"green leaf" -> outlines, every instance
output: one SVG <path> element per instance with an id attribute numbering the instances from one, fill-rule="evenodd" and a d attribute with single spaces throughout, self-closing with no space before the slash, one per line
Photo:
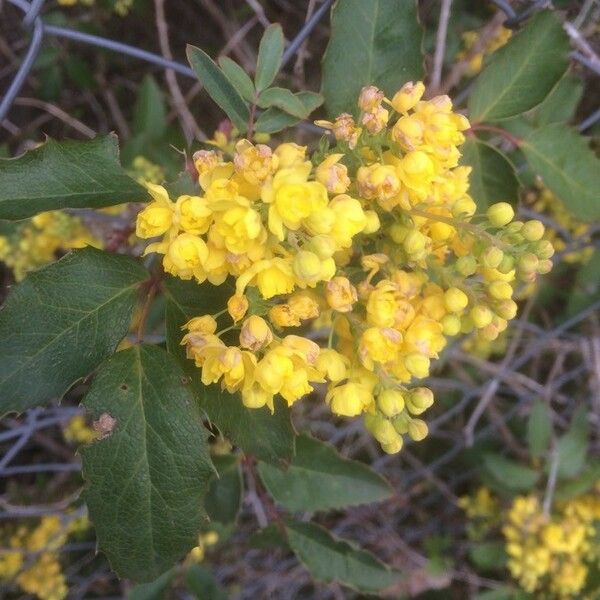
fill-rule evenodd
<path id="1" fill-rule="evenodd" d="M 12 289 L 0 314 L 0 414 L 13 411 L 19 412 L 62 396 L 74 382 L 92 372 L 102 361 L 113 353 L 120 340 L 126 335 L 137 299 L 137 286 L 149 276 L 140 263 L 131 258 L 120 255 L 113 255 L 91 248 L 86 248 L 68 254 L 60 260 L 28 275 L 26 279 Z"/>
<path id="2" fill-rule="evenodd" d="M 346 541 L 335 538 L 324 528 L 313 523 L 289 521 L 285 524 L 290 546 L 298 558 L 316 580 L 327 582 L 338 582 L 362 592 L 369 593 L 379 592 L 399 581 L 400 575 L 366 551 L 358 549 Z"/>
<path id="3" fill-rule="evenodd" d="M 191 377 L 194 390 L 209 418 L 219 429 L 246 453 L 253 455 L 261 460 L 275 464 L 281 464 L 290 460 L 294 454 L 295 435 L 290 419 L 289 409 L 283 401 L 275 402 L 275 412 L 273 416 L 267 408 L 251 409 L 244 407 L 238 395 L 232 395 L 222 391 L 217 386 L 203 387 L 200 382 L 200 373 L 191 360 L 186 360 L 184 348 L 180 344 L 182 336 L 181 326 L 193 317 L 205 314 L 214 314 L 226 306 L 227 299 L 234 293 L 234 288 L 227 282 L 218 287 L 207 284 L 200 286 L 192 281 L 185 281 L 175 278 L 167 278 L 164 283 L 166 297 L 167 348 L 169 352 L 177 357 L 187 374 Z"/>
<path id="4" fill-rule="evenodd" d="M 277 108 L 270 108 L 260 114 L 255 124 L 255 129 L 257 133 L 275 133 L 287 128 L 291 127 L 299 123 L 301 119 L 288 114 Z"/>
<path id="5" fill-rule="evenodd" d="M 581 78 L 571 73 L 566 73 L 546 98 L 535 111 L 534 120 L 535 124 L 540 127 L 554 123 L 567 122 L 571 120 L 575 114 L 578 105 L 583 95 L 584 85 Z"/>
<path id="6" fill-rule="evenodd" d="M 501 570 L 505 565 L 507 557 L 504 546 L 501 542 L 483 542 L 475 544 L 469 548 L 469 557 L 473 564 L 479 568 L 485 570 Z"/>
<path id="7" fill-rule="evenodd" d="M 552 423 L 552 418 L 547 404 L 544 401 L 536 400 L 533 405 L 529 417 L 527 427 L 527 438 L 530 454 L 534 457 L 539 457 L 547 452 L 550 442 L 553 428 Z"/>
<path id="8" fill-rule="evenodd" d="M 566 311 L 567 318 L 575 315 L 584 310 L 590 305 L 600 299 L 600 251 L 596 249 L 588 261 L 583 264 L 578 270 L 574 286 L 570 293 L 569 299 Z"/>
<path id="9" fill-rule="evenodd" d="M 84 495 L 97 534 L 99 546 L 106 554 L 113 568 L 120 576 L 143 582 L 153 580 L 186 554 L 197 542 L 197 537 L 205 517 L 202 503 L 213 468 L 209 457 L 201 415 L 186 378 L 174 359 L 158 346 L 138 345 L 116 354 L 103 364 L 83 401 L 84 406 L 101 422 L 112 419 L 112 429 L 96 442 L 82 449 L 83 477 L 89 483 Z"/>
<path id="10" fill-rule="evenodd" d="M 536 13 L 523 30 L 510 39 L 505 46 L 494 52 L 478 78 L 468 103 L 470 119 L 472 123 L 495 121 L 518 115 L 531 109 L 542 102 L 565 73 L 569 62 L 569 41 L 556 14 L 548 11 Z"/>
<path id="11" fill-rule="evenodd" d="M 195 564 L 189 567 L 186 573 L 185 579 L 188 588 L 198 600 L 227 600 L 228 596 L 222 589 L 214 578 L 212 574 L 205 566 Z"/>
<path id="12" fill-rule="evenodd" d="M 421 80 L 424 74 L 422 52 L 423 32 L 418 20 L 416 1 L 411 0 L 339 0 L 332 9 L 331 20 L 331 37 L 323 61 L 323 78 L 322 89 L 328 114 L 333 118 L 343 112 L 356 113 L 358 96 L 363 86 L 374 85 L 382 89 L 389 97 L 409 80 Z"/>
<path id="13" fill-rule="evenodd" d="M 560 437 L 557 444 L 558 460 L 559 460 L 557 472 L 559 479 L 569 479 L 579 474 L 583 468 L 585 464 L 589 442 L 590 427 L 587 418 L 587 411 L 582 407 L 575 412 L 569 429 L 564 435 Z"/>
<path id="14" fill-rule="evenodd" d="M 522 141 L 521 148 L 532 170 L 541 178 L 543 182 L 566 206 L 577 217 L 586 221 L 592 221 L 600 218 L 600 161 L 589 147 L 586 139 L 573 129 L 563 124 L 553 124 L 533 132 Z"/>
<path id="15" fill-rule="evenodd" d="M 324 97 L 320 94 L 315 92 L 307 91 L 302 91 L 295 94 L 295 95 L 303 104 L 307 113 L 307 115 L 311 113 L 324 103 Z"/>
<path id="16" fill-rule="evenodd" d="M 579 474 L 571 481 L 567 481 L 560 483 L 557 487 L 555 495 L 555 500 L 561 502 L 567 501 L 571 499 L 586 493 L 594 487 L 600 479 L 600 460 L 593 460 L 586 470 Z"/>
<path id="17" fill-rule="evenodd" d="M 227 78 L 243 98 L 250 102 L 254 101 L 256 93 L 254 85 L 251 79 L 241 66 L 227 56 L 221 56 L 218 60 L 219 65 Z"/>
<path id="18" fill-rule="evenodd" d="M 234 522 L 240 509 L 243 495 L 243 481 L 238 458 L 232 454 L 224 456 L 213 456 L 212 460 L 217 472 L 210 481 L 209 488 L 205 500 L 206 511 L 211 521 L 226 524 Z"/>
<path id="19" fill-rule="evenodd" d="M 250 114 L 246 103 L 229 80 L 209 56 L 203 50 L 188 44 L 187 49 L 188 61 L 213 101 L 222 108 L 237 128 L 241 131 L 246 131 Z"/>
<path id="20" fill-rule="evenodd" d="M 308 113 L 302 101 L 289 90 L 284 88 L 277 87 L 273 87 L 265 90 L 260 94 L 258 104 L 262 108 L 276 107 L 289 114 L 297 117 L 303 119 L 307 117 Z"/>
<path id="21" fill-rule="evenodd" d="M 508 586 L 503 586 L 503 587 L 483 592 L 473 596 L 473 600 L 533 600 L 533 596 L 521 590 L 515 589 Z"/>
<path id="22" fill-rule="evenodd" d="M 127 600 L 163 600 L 177 570 L 171 569 L 164 573 L 154 581 L 149 583 L 137 585 L 131 589 L 127 595 Z"/>
<path id="23" fill-rule="evenodd" d="M 136 134 L 143 134 L 147 139 L 156 140 L 162 137 L 165 132 L 167 124 L 166 117 L 166 107 L 162 93 L 155 80 L 152 76 L 146 75 L 139 90 L 134 109 L 134 130 Z"/>
<path id="24" fill-rule="evenodd" d="M 530 491 L 535 485 L 539 478 L 539 473 L 532 469 L 497 454 L 489 453 L 483 454 L 483 467 L 485 472 L 491 477 L 498 487 L 512 492 L 525 491 Z"/>
<path id="25" fill-rule="evenodd" d="M 392 496 L 392 489 L 386 480 L 362 463 L 341 457 L 333 447 L 304 434 L 299 436 L 296 441 L 296 454 L 288 468 L 284 470 L 259 462 L 258 471 L 265 486 L 274 499 L 291 511 L 317 511 L 382 501 Z"/>
<path id="26" fill-rule="evenodd" d="M 49 139 L 41 146 L 19 157 L 11 159 L 0 159 L 0 219 L 16 220 L 29 217 L 44 211 L 68 208 L 100 208 L 132 201 L 145 201 L 148 196 L 146 190 L 126 174 L 119 163 L 117 137 L 112 134 L 87 141 L 70 141 L 59 142 Z"/>
<path id="27" fill-rule="evenodd" d="M 488 206 L 496 202 L 503 201 L 516 204 L 518 197 L 518 183 L 513 166 L 507 157 L 498 149 L 476 138 L 470 137 L 462 147 L 462 155 L 461 164 L 471 166 L 472 170 L 470 178 L 470 193 L 481 211 L 485 211 Z"/>
<path id="28" fill-rule="evenodd" d="M 256 70 L 255 83 L 257 91 L 261 92 L 271 85 L 279 71 L 281 64 L 284 46 L 284 38 L 282 29 L 279 24 L 271 24 L 265 31 L 260 42 Z"/>

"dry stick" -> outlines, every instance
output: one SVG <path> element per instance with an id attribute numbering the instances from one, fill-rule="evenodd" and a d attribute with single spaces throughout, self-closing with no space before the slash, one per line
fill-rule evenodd
<path id="1" fill-rule="evenodd" d="M 295 76 L 304 81 L 305 77 L 304 66 L 305 61 L 309 54 L 307 50 L 308 39 L 302 43 L 297 52 L 297 57 L 293 69 Z M 316 0 L 309 0 L 305 19 L 305 23 L 308 21 L 314 12 Z"/>
<path id="2" fill-rule="evenodd" d="M 130 129 L 117 101 L 115 96 L 103 77 L 99 77 L 99 82 L 103 91 L 103 95 L 119 132 L 119 136 L 123 139 L 128 139 L 130 136 Z"/>
<path id="3" fill-rule="evenodd" d="M 35 98 L 19 97 L 14 100 L 14 105 L 33 107 L 43 110 L 62 121 L 83 135 L 91 139 L 95 137 L 96 132 L 80 121 L 53 104 L 39 100 Z"/>
<path id="4" fill-rule="evenodd" d="M 173 69 L 165 69 L 165 76 L 173 102 L 174 107 L 177 112 L 186 139 L 189 144 L 193 138 L 204 142 L 207 138 L 196 122 L 193 116 L 189 110 Z M 169 60 L 173 60 L 173 56 L 171 50 L 169 42 L 167 24 L 165 19 L 164 0 L 155 0 L 156 23 L 162 55 Z"/>
<path id="5" fill-rule="evenodd" d="M 501 374 L 506 370 L 513 358 L 523 334 L 523 329 L 521 326 L 517 331 L 515 336 L 500 366 L 500 373 L 488 384 L 464 429 L 464 433 L 466 440 L 466 446 L 471 447 L 474 442 L 474 430 L 480 418 L 493 398 L 502 379 Z M 520 321 L 526 321 L 533 306 L 535 294 L 528 301 L 521 317 Z"/>
<path id="6" fill-rule="evenodd" d="M 436 94 L 441 82 L 441 77 L 446 47 L 446 42 L 448 25 L 452 0 L 442 0 L 441 3 L 439 22 L 436 39 L 436 46 L 434 55 L 433 68 L 430 80 L 430 88 L 432 96 Z"/>
<path id="7" fill-rule="evenodd" d="M 484 50 L 487 44 L 505 20 L 506 16 L 500 11 L 494 17 L 481 31 L 479 39 L 473 45 L 463 60 L 455 63 L 450 72 L 441 85 L 439 93 L 446 94 L 459 83 L 469 68 L 469 64 L 472 58 Z"/>
<path id="8" fill-rule="evenodd" d="M 593 69 L 598 73 L 600 73 L 600 59 L 587 41 L 573 24 L 569 22 L 565 22 L 563 27 L 573 43 L 589 60 Z"/>
<path id="9" fill-rule="evenodd" d="M 265 29 L 271 24 L 266 15 L 263 8 L 260 3 L 256 0 L 246 0 L 246 2 L 250 7 L 255 14 L 258 20 Z"/>

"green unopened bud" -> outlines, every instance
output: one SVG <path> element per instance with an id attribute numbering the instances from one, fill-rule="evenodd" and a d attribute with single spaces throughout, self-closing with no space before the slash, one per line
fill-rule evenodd
<path id="1" fill-rule="evenodd" d="M 399 453 L 403 446 L 403 437 L 398 436 L 394 442 L 382 444 L 381 443 L 381 447 L 384 452 L 388 454 L 394 454 Z"/>
<path id="2" fill-rule="evenodd" d="M 554 254 L 554 248 L 550 241 L 546 240 L 541 240 L 536 243 L 535 252 L 539 259 L 547 259 L 551 258 Z"/>
<path id="3" fill-rule="evenodd" d="M 408 432 L 408 426 L 411 421 L 411 417 L 405 412 L 403 412 L 398 415 L 391 420 L 393 426 L 397 432 L 402 435 Z"/>
<path id="4" fill-rule="evenodd" d="M 412 375 L 418 378 L 423 378 L 429 375 L 430 359 L 426 356 L 422 354 L 414 352 L 407 355 L 404 360 L 405 367 L 409 372 Z"/>
<path id="5" fill-rule="evenodd" d="M 525 222 L 521 230 L 521 233 L 525 239 L 530 242 L 533 242 L 541 240 L 544 234 L 545 230 L 544 225 L 538 220 L 532 220 Z"/>
<path id="6" fill-rule="evenodd" d="M 427 424 L 423 421 L 419 419 L 414 419 L 409 423 L 408 428 L 408 434 L 413 440 L 418 442 L 422 440 L 426 437 L 428 433 L 428 429 Z"/>
<path id="7" fill-rule="evenodd" d="M 365 415 L 365 426 L 380 444 L 391 444 L 396 442 L 399 436 L 392 424 L 389 420 L 377 415 Z"/>
<path id="8" fill-rule="evenodd" d="M 466 277 L 472 275 L 476 272 L 477 268 L 477 263 L 476 259 L 472 256 L 463 256 L 458 258 L 455 264 L 455 268 L 458 273 Z"/>
<path id="9" fill-rule="evenodd" d="M 444 301 L 446 308 L 449 312 L 459 312 L 466 308 L 468 304 L 468 296 L 460 289 L 456 287 L 452 287 L 445 291 L 444 297 Z"/>
<path id="10" fill-rule="evenodd" d="M 507 274 L 513 269 L 515 265 L 515 261 L 513 257 L 509 255 L 505 254 L 502 260 L 496 269 L 503 274 Z"/>
<path id="11" fill-rule="evenodd" d="M 423 387 L 419 387 L 412 390 L 406 399 L 406 407 L 411 414 L 415 415 L 419 415 L 432 406 L 434 399 L 433 393 L 429 388 Z"/>
<path id="12" fill-rule="evenodd" d="M 377 398 L 377 406 L 384 415 L 388 417 L 393 417 L 403 411 L 405 402 L 401 391 L 394 389 L 386 389 L 381 392 Z"/>
<path id="13" fill-rule="evenodd" d="M 486 214 L 491 224 L 497 227 L 501 227 L 508 224 L 514 217 L 514 211 L 511 205 L 505 202 L 500 202 L 489 207 Z"/>
<path id="14" fill-rule="evenodd" d="M 416 230 L 410 230 L 407 234 L 403 242 L 403 246 L 406 252 L 410 255 L 414 255 L 419 254 L 424 250 L 428 240 L 427 236 Z"/>
<path id="15" fill-rule="evenodd" d="M 495 270 L 500 264 L 504 258 L 504 254 L 502 250 L 494 246 L 486 249 L 482 256 L 482 260 L 485 266 Z"/>

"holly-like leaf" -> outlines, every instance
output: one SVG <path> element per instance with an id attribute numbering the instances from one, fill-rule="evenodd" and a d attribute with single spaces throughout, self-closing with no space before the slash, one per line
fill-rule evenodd
<path id="1" fill-rule="evenodd" d="M 205 500 L 206 511 L 212 522 L 227 524 L 235 522 L 241 505 L 243 493 L 243 481 L 238 457 L 234 455 L 213 456 L 213 462 L 217 472 L 210 481 L 209 488 Z"/>
<path id="2" fill-rule="evenodd" d="M 142 582 L 151 581 L 168 569 L 196 544 L 199 531 L 206 518 L 203 508 L 203 499 L 213 470 L 208 451 L 201 415 L 186 378 L 174 358 L 157 346 L 139 345 L 117 353 L 103 364 L 82 403 L 104 429 L 104 435 L 96 442 L 82 449 L 83 475 L 88 484 L 84 497 L 97 534 L 100 549 L 106 554 L 114 570 L 121 576 Z"/>
<path id="3" fill-rule="evenodd" d="M 160 139 L 165 132 L 167 124 L 165 102 L 161 91 L 155 80 L 152 76 L 147 75 L 144 79 L 139 91 L 134 110 L 134 129 L 136 134 L 143 135 L 146 139 L 155 140 Z"/>
<path id="4" fill-rule="evenodd" d="M 205 314 L 215 314 L 224 308 L 228 299 L 234 292 L 234 287 L 227 282 L 220 286 L 205 284 L 201 286 L 192 281 L 185 281 L 175 278 L 167 278 L 164 285 L 167 298 L 166 309 L 167 343 L 168 351 L 176 357 L 192 381 L 192 387 L 208 417 L 219 429 L 246 453 L 273 464 L 281 464 L 290 460 L 294 454 L 294 432 L 290 419 L 289 409 L 283 401 L 276 401 L 273 416 L 266 407 L 259 409 L 249 409 L 243 406 L 239 397 L 222 391 L 216 385 L 205 387 L 200 383 L 200 373 L 193 363 L 185 357 L 185 350 L 180 344 L 183 334 L 181 327 L 191 318 Z"/>
<path id="5" fill-rule="evenodd" d="M 218 60 L 219 65 L 226 76 L 242 97 L 246 100 L 250 102 L 254 101 L 256 93 L 253 81 L 244 70 L 243 68 L 230 58 L 222 55 Z"/>
<path id="6" fill-rule="evenodd" d="M 301 119 L 306 118 L 308 113 L 302 101 L 289 90 L 281 87 L 273 87 L 267 89 L 260 94 L 258 105 L 262 108 L 276 107 L 291 115 L 295 116 Z"/>
<path id="7" fill-rule="evenodd" d="M 140 263 L 129 257 L 114 255 L 91 248 L 87 248 L 70 253 L 60 260 L 28 275 L 24 281 L 13 288 L 0 314 L 0 414 L 13 411 L 20 411 L 62 396 L 74 382 L 92 372 L 102 361 L 113 353 L 120 340 L 126 335 L 137 299 L 137 287 L 149 275 Z"/>
<path id="8" fill-rule="evenodd" d="M 272 24 L 266 28 L 260 43 L 256 70 L 255 83 L 257 91 L 261 92 L 271 85 L 277 75 L 281 65 L 282 57 L 284 46 L 284 38 L 282 29 L 279 24 Z"/>
<path id="9" fill-rule="evenodd" d="M 491 477 L 496 486 L 512 492 L 529 491 L 534 487 L 539 478 L 539 473 L 534 470 L 524 466 L 501 455 L 490 453 L 483 454 L 483 467 L 486 474 Z"/>
<path id="10" fill-rule="evenodd" d="M 244 131 L 248 124 L 250 112 L 247 104 L 227 77 L 209 56 L 203 50 L 188 44 L 187 49 L 188 61 L 208 93 L 215 103 L 220 106 L 239 130 Z"/>
<path id="11" fill-rule="evenodd" d="M 39 147 L 16 158 L 0 160 L 0 219 L 15 220 L 23 219 L 44 211 L 68 208 L 100 208 L 133 201 L 145 201 L 148 196 L 146 190 L 125 172 L 119 163 L 117 137 L 111 134 L 86 141 L 70 140 L 59 142 L 49 139 Z"/>
<path id="12" fill-rule="evenodd" d="M 533 457 L 540 457 L 546 452 L 549 446 L 552 434 L 552 420 L 548 405 L 538 399 L 533 405 L 529 417 L 527 427 L 527 438 L 529 450 Z"/>
<path id="13" fill-rule="evenodd" d="M 543 182 L 566 206 L 577 217 L 586 221 L 592 221 L 600 218 L 600 161 L 589 147 L 586 139 L 575 130 L 563 124 L 554 124 L 534 131 L 522 141 L 521 148 L 532 170 L 541 178 Z"/>
<path id="14" fill-rule="evenodd" d="M 470 166 L 472 170 L 470 177 L 470 194 L 476 202 L 480 211 L 485 211 L 488 206 L 496 202 L 504 201 L 515 204 L 518 199 L 518 183 L 513 166 L 507 157 L 500 151 L 494 147 L 476 138 L 470 137 L 462 147 L 462 153 L 461 164 Z"/>
<path id="15" fill-rule="evenodd" d="M 334 448 L 307 435 L 300 435 L 296 441 L 296 454 L 291 463 L 285 470 L 263 463 L 259 463 L 258 471 L 265 486 L 274 499 L 291 511 L 308 511 L 325 510 L 385 500 L 391 496 L 392 489 L 386 480 L 362 463 L 341 457 Z"/>
<path id="16" fill-rule="evenodd" d="M 408 81 L 422 79 L 423 73 L 422 43 L 423 32 L 418 20 L 416 0 L 338 0 L 332 9 L 331 22 L 331 36 L 323 61 L 323 75 L 322 92 L 325 98 L 327 111 L 332 118 L 343 112 L 356 113 L 358 96 L 363 86 L 374 85 L 384 90 L 388 97 Z"/>
<path id="17" fill-rule="evenodd" d="M 543 11 L 536 14 L 520 32 L 511 38 L 505 46 L 494 52 L 478 78 L 468 103 L 470 120 L 474 123 L 495 121 L 514 116 L 527 111 L 541 103 L 565 73 L 569 63 L 569 41 L 557 15 L 549 11 Z"/>
<path id="18" fill-rule="evenodd" d="M 341 583 L 356 590 L 367 593 L 377 593 L 399 581 L 400 575 L 366 551 L 358 549 L 346 541 L 335 538 L 325 529 L 318 525 L 311 523 L 288 521 L 286 527 L 289 544 L 293 551 L 301 562 L 315 579 L 326 583 L 334 582 Z"/>

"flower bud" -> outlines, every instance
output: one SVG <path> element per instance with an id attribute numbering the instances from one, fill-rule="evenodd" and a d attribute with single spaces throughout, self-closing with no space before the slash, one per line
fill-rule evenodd
<path id="1" fill-rule="evenodd" d="M 384 97 L 384 93 L 375 86 L 366 86 L 361 89 L 358 101 L 358 106 L 361 111 L 372 111 L 379 107 Z"/>
<path id="2" fill-rule="evenodd" d="M 403 438 L 399 436 L 393 442 L 382 444 L 380 444 L 383 451 L 389 454 L 397 454 L 402 449 L 403 445 Z"/>
<path id="3" fill-rule="evenodd" d="M 413 419 L 408 425 L 408 435 L 415 441 L 422 441 L 428 434 L 428 428 L 427 424 L 423 421 L 419 419 Z"/>
<path id="4" fill-rule="evenodd" d="M 347 167 L 339 162 L 344 155 L 342 153 L 329 155 L 316 169 L 316 180 L 326 187 L 327 191 L 331 194 L 340 194 L 345 193 L 350 185 L 350 181 L 348 174 Z"/>
<path id="5" fill-rule="evenodd" d="M 403 246 L 405 250 L 409 256 L 418 255 L 424 251 L 429 239 L 426 235 L 415 229 L 411 229 L 407 234 L 403 242 Z"/>
<path id="6" fill-rule="evenodd" d="M 400 435 L 407 433 L 408 429 L 408 424 L 412 419 L 406 412 L 402 412 L 391 420 L 394 428 Z"/>
<path id="7" fill-rule="evenodd" d="M 315 366 L 320 373 L 329 380 L 336 383 L 346 378 L 347 374 L 347 365 L 348 361 L 343 355 L 332 349 L 325 348 L 321 350 L 319 355 L 316 361 Z"/>
<path id="8" fill-rule="evenodd" d="M 552 260 L 548 259 L 544 259 L 539 261 L 537 272 L 538 270 L 538 273 L 543 275 L 549 273 L 552 269 L 553 268 L 553 264 Z"/>
<path id="9" fill-rule="evenodd" d="M 322 263 L 319 257 L 315 253 L 302 250 L 297 253 L 293 261 L 293 272 L 300 281 L 311 282 L 318 280 L 321 273 Z"/>
<path id="10" fill-rule="evenodd" d="M 400 113 L 405 113 L 414 107 L 424 94 L 425 88 L 424 84 L 420 81 L 415 83 L 411 81 L 404 84 L 398 92 L 396 92 L 392 99 L 391 104 L 394 109 L 395 110 Z"/>
<path id="11" fill-rule="evenodd" d="M 155 237 L 162 235 L 168 231 L 172 224 L 173 210 L 168 204 L 164 203 L 152 202 L 143 210 L 138 215 L 136 225 L 136 235 L 140 238 L 145 239 Z"/>
<path id="12" fill-rule="evenodd" d="M 500 302 L 496 304 L 494 308 L 497 315 L 503 319 L 508 320 L 512 320 L 516 315 L 518 310 L 518 306 L 515 301 L 511 299 L 507 299 Z"/>
<path id="13" fill-rule="evenodd" d="M 525 239 L 530 242 L 533 242 L 541 240 L 545 232 L 544 225 L 538 220 L 531 220 L 526 222 L 525 222 L 521 230 L 521 233 Z"/>
<path id="14" fill-rule="evenodd" d="M 452 287 L 445 291 L 444 297 L 444 301 L 446 308 L 449 312 L 459 312 L 466 308 L 468 304 L 468 297 L 463 291 L 456 287 Z"/>
<path id="15" fill-rule="evenodd" d="M 497 269 L 499 272 L 505 275 L 511 272 L 515 265 L 515 261 L 513 257 L 505 254 L 502 260 L 498 266 Z"/>
<path id="16" fill-rule="evenodd" d="M 307 292 L 303 293 L 298 293 L 291 296 L 288 301 L 288 305 L 293 314 L 298 316 L 301 320 L 312 319 L 319 316 L 319 303 Z"/>
<path id="17" fill-rule="evenodd" d="M 366 427 L 380 444 L 389 444 L 396 443 L 399 436 L 395 429 L 390 421 L 378 415 L 373 415 L 367 414 L 364 421 Z"/>
<path id="18" fill-rule="evenodd" d="M 217 327 L 217 323 L 215 319 L 210 315 L 204 315 L 202 316 L 196 317 L 187 322 L 182 328 L 192 333 L 212 334 L 216 332 Z"/>
<path id="19" fill-rule="evenodd" d="M 243 318 L 246 313 L 248 309 L 249 304 L 248 300 L 246 296 L 242 294 L 235 294 L 229 298 L 227 304 L 227 308 L 228 312 L 234 321 L 237 322 Z"/>
<path id="20" fill-rule="evenodd" d="M 393 389 L 386 389 L 381 392 L 377 398 L 377 406 L 384 415 L 388 417 L 393 417 L 400 413 L 404 408 L 404 403 L 405 405 L 403 394 L 399 390 Z"/>
<path id="21" fill-rule="evenodd" d="M 458 273 L 466 277 L 472 275 L 476 272 L 477 268 L 477 263 L 476 259 L 472 256 L 463 256 L 458 258 L 455 264 L 455 268 Z"/>
<path id="22" fill-rule="evenodd" d="M 481 305 L 475 305 L 470 312 L 470 316 L 474 324 L 477 328 L 481 328 L 485 327 L 491 323 L 493 317 L 493 313 L 487 306 Z"/>
<path id="23" fill-rule="evenodd" d="M 269 309 L 268 316 L 271 323 L 277 327 L 286 327 L 299 326 L 301 325 L 301 321 L 298 315 L 293 312 L 289 304 L 277 304 Z"/>
<path id="24" fill-rule="evenodd" d="M 499 266 L 502 261 L 504 257 L 503 251 L 493 245 L 492 247 L 486 249 L 482 256 L 482 260 L 485 266 L 489 268 L 495 269 Z"/>
<path id="25" fill-rule="evenodd" d="M 320 234 L 322 235 L 317 235 L 311 238 L 309 243 L 305 247 L 315 253 L 322 260 L 332 257 L 337 250 L 337 246 L 335 240 L 330 236 Z"/>
<path id="26" fill-rule="evenodd" d="M 249 408 L 260 408 L 266 405 L 271 400 L 272 402 L 272 395 L 265 391 L 259 384 L 256 383 L 248 388 L 243 388 L 241 396 L 243 405 Z"/>
<path id="27" fill-rule="evenodd" d="M 269 345 L 273 340 L 273 334 L 267 323 L 262 317 L 256 315 L 252 315 L 243 322 L 239 338 L 241 346 L 250 350 L 256 352 Z"/>
<path id="28" fill-rule="evenodd" d="M 536 243 L 535 252 L 539 259 L 547 259 L 551 258 L 554 254 L 554 248 L 551 242 L 547 240 L 541 240 Z"/>
<path id="29" fill-rule="evenodd" d="M 307 146 L 300 146 L 294 143 L 283 143 L 277 147 L 274 153 L 279 159 L 279 168 L 290 168 L 302 165 L 306 160 L 306 154 Z"/>
<path id="30" fill-rule="evenodd" d="M 509 283 L 502 281 L 494 281 L 489 284 L 488 291 L 491 297 L 498 300 L 506 300 L 511 298 L 513 293 L 513 288 Z"/>
<path id="31" fill-rule="evenodd" d="M 532 253 L 527 253 L 519 258 L 518 264 L 519 270 L 525 273 L 534 273 L 537 271 L 539 263 L 539 257 Z"/>
<path id="32" fill-rule="evenodd" d="M 441 323 L 443 329 L 443 333 L 447 336 L 451 337 L 459 334 L 461 330 L 461 318 L 454 314 L 447 314 L 442 318 Z"/>
<path id="33" fill-rule="evenodd" d="M 511 205 L 506 202 L 500 202 L 490 206 L 487 211 L 487 216 L 491 224 L 497 227 L 501 227 L 508 224 L 514 217 L 514 211 Z"/>
<path id="34" fill-rule="evenodd" d="M 404 359 L 404 365 L 410 374 L 418 378 L 423 378 L 429 375 L 430 359 L 426 356 L 422 354 L 414 352 L 407 355 Z"/>
<path id="35" fill-rule="evenodd" d="M 372 210 L 366 210 L 365 213 L 366 220 L 366 224 L 362 232 L 366 234 L 371 234 L 376 232 L 380 229 L 381 225 L 379 218 L 376 212 Z"/>
<path id="36" fill-rule="evenodd" d="M 412 390 L 406 399 L 406 407 L 411 414 L 415 415 L 419 415 L 432 406 L 434 401 L 434 397 L 433 393 L 429 388 L 423 387 L 419 387 Z"/>

